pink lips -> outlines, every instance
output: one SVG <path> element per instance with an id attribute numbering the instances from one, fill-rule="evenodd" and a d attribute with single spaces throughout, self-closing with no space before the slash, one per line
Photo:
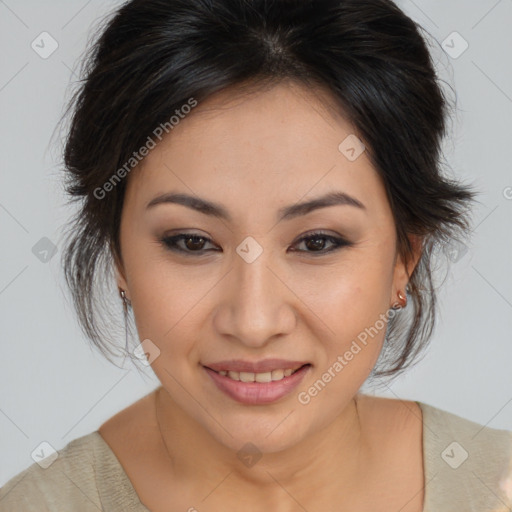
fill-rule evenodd
<path id="1" fill-rule="evenodd" d="M 249 405 L 259 405 L 272 403 L 289 394 L 297 387 L 311 367 L 310 363 L 297 361 L 290 361 L 279 359 L 270 359 L 255 363 L 239 360 L 234 360 L 209 364 L 204 368 L 219 390 L 237 402 Z M 277 369 L 288 369 L 295 369 L 300 368 L 291 375 L 280 380 L 265 383 L 237 381 L 216 372 L 220 371 L 231 371 L 259 373 L 271 371 Z"/>

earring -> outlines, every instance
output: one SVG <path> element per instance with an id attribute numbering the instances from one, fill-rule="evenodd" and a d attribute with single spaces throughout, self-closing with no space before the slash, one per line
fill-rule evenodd
<path id="1" fill-rule="evenodd" d="M 397 310 L 399 310 L 405 308 L 407 304 L 407 296 L 405 295 L 400 291 L 398 291 L 398 294 L 399 302 L 393 304 L 392 309 Z M 406 289 L 407 291 L 407 286 Z"/>
<path id="2" fill-rule="evenodd" d="M 128 307 L 131 303 L 131 301 L 127 298 L 125 290 L 118 288 L 123 304 L 123 312 L 125 328 L 125 347 L 127 351 L 128 349 Z"/>
<path id="3" fill-rule="evenodd" d="M 120 288 L 119 289 L 120 296 L 123 302 L 123 307 L 126 314 L 127 312 L 128 307 L 131 303 L 130 300 L 127 298 L 125 290 L 124 290 Z"/>

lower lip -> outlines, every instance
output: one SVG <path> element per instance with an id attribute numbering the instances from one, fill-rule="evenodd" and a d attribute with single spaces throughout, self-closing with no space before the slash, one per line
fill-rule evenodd
<path id="1" fill-rule="evenodd" d="M 310 369 L 310 365 L 306 365 L 291 375 L 280 380 L 266 383 L 236 381 L 226 376 L 224 376 L 206 367 L 204 367 L 208 374 L 219 389 L 231 398 L 238 402 L 245 404 L 252 405 L 268 404 L 276 401 L 291 393 L 299 384 Z"/>

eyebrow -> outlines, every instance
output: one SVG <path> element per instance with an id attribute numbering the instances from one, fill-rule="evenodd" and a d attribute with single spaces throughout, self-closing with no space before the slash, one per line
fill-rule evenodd
<path id="1" fill-rule="evenodd" d="M 366 210 L 366 206 L 357 199 L 341 191 L 333 191 L 317 198 L 304 202 L 298 203 L 278 209 L 278 221 L 289 220 L 309 213 L 315 210 L 327 207 L 341 205 L 348 205 L 362 210 Z M 180 193 L 171 193 L 173 192 L 160 195 L 151 200 L 146 206 L 146 210 L 160 204 L 178 204 L 195 210 L 201 213 L 231 222 L 232 218 L 226 209 L 221 205 L 198 197 Z"/>

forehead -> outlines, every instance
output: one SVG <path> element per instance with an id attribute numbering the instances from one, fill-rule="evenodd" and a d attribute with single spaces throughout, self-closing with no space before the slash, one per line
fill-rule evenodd
<path id="1" fill-rule="evenodd" d="M 318 143 L 328 135 L 336 141 L 341 134 L 355 133 L 356 129 L 341 114 L 341 107 L 324 88 L 309 89 L 290 80 L 276 84 L 257 88 L 231 87 L 214 94 L 201 103 L 175 127 L 164 140 L 162 151 L 184 144 L 194 144 L 196 136 L 200 136 L 203 143 L 209 140 L 217 144 L 222 141 L 236 140 L 243 143 L 247 149 L 265 140 L 265 154 L 271 152 L 277 146 L 282 146 L 282 153 L 289 147 L 294 147 L 295 154 L 300 146 L 307 148 Z M 236 155 L 236 147 L 231 147 L 230 152 Z M 292 155 L 285 154 L 289 159 Z"/>
<path id="2" fill-rule="evenodd" d="M 248 91 L 237 89 L 226 89 L 201 102 L 173 128 L 144 159 L 131 176 L 127 193 L 134 200 L 147 202 L 154 194 L 176 189 L 203 197 L 226 198 L 228 194 L 232 201 L 253 202 L 254 198 L 282 200 L 287 204 L 308 194 L 315 196 L 336 188 L 352 195 L 371 195 L 375 198 L 382 194 L 382 186 L 378 177 L 364 151 L 353 161 L 341 149 L 345 140 L 357 140 L 355 127 L 340 115 L 341 110 L 324 89 L 309 90 L 294 83 L 282 83 L 263 90 Z"/>

